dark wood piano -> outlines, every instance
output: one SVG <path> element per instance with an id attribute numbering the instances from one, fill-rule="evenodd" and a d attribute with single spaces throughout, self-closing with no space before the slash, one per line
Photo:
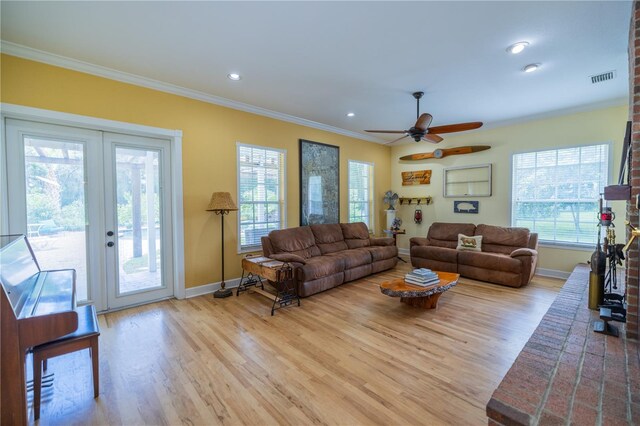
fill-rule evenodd
<path id="1" fill-rule="evenodd" d="M 21 235 L 0 236 L 0 283 L 2 287 L 0 310 L 1 325 L 0 330 L 0 409 L 2 425 L 25 425 L 27 421 L 26 385 L 25 362 L 29 349 L 37 345 L 49 342 L 75 331 L 78 327 L 78 314 L 74 311 L 76 307 L 75 288 L 76 275 L 74 270 L 42 271 L 25 236 Z"/>

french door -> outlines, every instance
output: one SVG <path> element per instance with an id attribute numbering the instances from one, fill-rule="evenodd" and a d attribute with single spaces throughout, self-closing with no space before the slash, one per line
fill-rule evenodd
<path id="1" fill-rule="evenodd" d="M 43 269 L 75 268 L 77 272 L 77 298 L 79 303 L 94 303 L 99 310 L 115 309 L 156 300 L 173 295 L 172 235 L 170 161 L 169 141 L 11 119 L 5 121 L 9 232 L 26 234 Z"/>

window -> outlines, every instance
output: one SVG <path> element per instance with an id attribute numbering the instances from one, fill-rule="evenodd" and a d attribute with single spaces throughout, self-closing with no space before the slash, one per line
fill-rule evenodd
<path id="1" fill-rule="evenodd" d="M 512 159 L 512 225 L 529 228 L 533 232 L 538 232 L 541 242 L 565 244 L 592 245 L 597 240 L 598 206 L 599 194 L 603 192 L 608 180 L 609 144 L 593 145 L 515 154 Z"/>
<path id="2" fill-rule="evenodd" d="M 285 187 L 285 177 L 286 151 L 275 149 L 241 144 L 237 144 L 238 178 L 239 228 L 239 251 L 252 251 L 261 248 L 261 236 L 266 236 L 271 230 L 286 228 Z"/>
<path id="3" fill-rule="evenodd" d="M 371 231 L 374 225 L 373 220 L 373 164 L 355 161 L 350 160 L 348 168 L 349 200 L 349 222 L 364 222 Z"/>

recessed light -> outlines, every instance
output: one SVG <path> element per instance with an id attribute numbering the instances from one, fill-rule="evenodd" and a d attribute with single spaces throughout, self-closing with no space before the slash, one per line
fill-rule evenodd
<path id="1" fill-rule="evenodd" d="M 537 64 L 533 63 L 535 64 L 530 64 L 525 66 L 522 70 L 526 73 L 530 73 L 535 71 L 539 69 L 540 65 L 541 64 Z"/>
<path id="2" fill-rule="evenodd" d="M 354 117 L 355 115 L 355 113 L 351 112 L 350 112 L 345 115 L 348 117 Z"/>
<path id="3" fill-rule="evenodd" d="M 521 41 L 513 44 L 509 46 L 506 50 L 508 52 L 512 54 L 517 54 L 522 52 L 529 44 L 529 43 L 525 41 Z"/>
<path id="4" fill-rule="evenodd" d="M 241 79 L 241 76 L 239 74 L 235 73 L 231 73 L 227 76 L 230 80 L 237 81 Z"/>

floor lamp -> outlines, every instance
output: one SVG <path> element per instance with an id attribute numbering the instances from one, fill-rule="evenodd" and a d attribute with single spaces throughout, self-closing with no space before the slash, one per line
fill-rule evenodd
<path id="1" fill-rule="evenodd" d="M 221 234 L 222 242 L 221 246 L 222 268 L 222 273 L 221 288 L 214 292 L 214 298 L 224 298 L 232 295 L 232 290 L 224 288 L 226 287 L 224 272 L 224 215 L 228 214 L 232 211 L 237 211 L 238 209 L 231 197 L 230 193 L 226 192 L 213 192 L 210 202 L 206 210 L 208 211 L 212 211 L 217 215 L 221 215 Z"/>

